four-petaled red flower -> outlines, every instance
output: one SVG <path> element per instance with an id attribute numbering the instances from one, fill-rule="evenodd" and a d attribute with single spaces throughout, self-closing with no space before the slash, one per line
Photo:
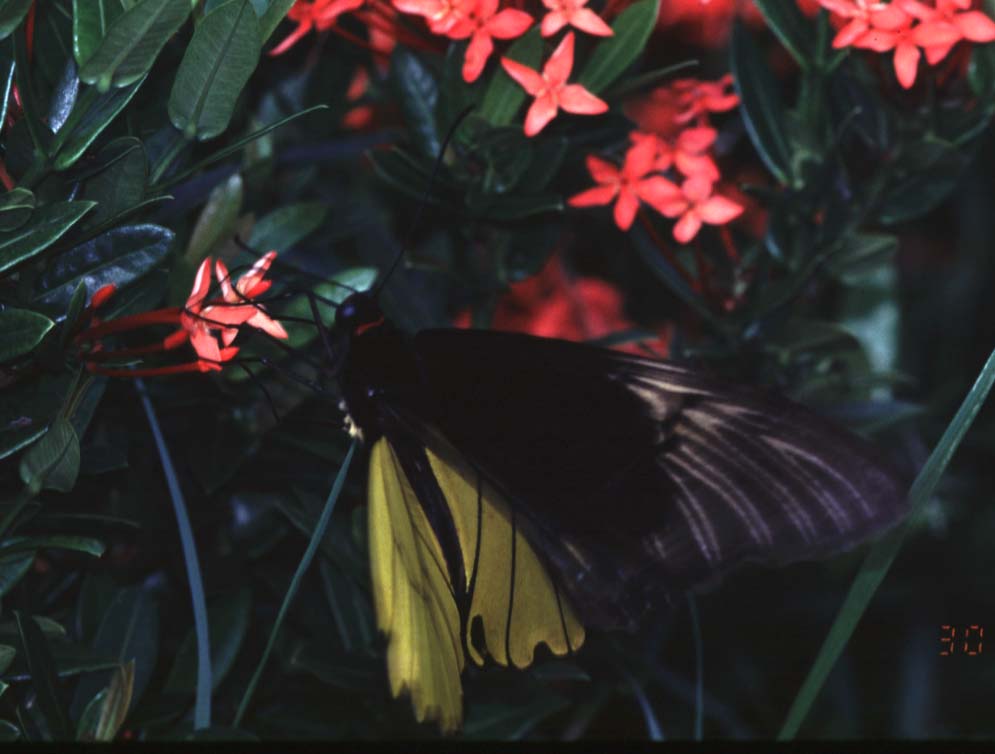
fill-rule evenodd
<path id="1" fill-rule="evenodd" d="M 498 11 L 498 0 L 477 0 L 477 4 L 467 18 L 459 22 L 449 31 L 448 36 L 454 39 L 464 39 L 469 37 L 470 41 L 465 54 L 462 74 L 465 81 L 471 84 L 479 77 L 494 49 L 493 38 L 505 40 L 515 38 L 523 34 L 532 24 L 533 20 L 530 15 L 522 11 L 509 8 Z"/>
<path id="2" fill-rule="evenodd" d="M 963 40 L 979 43 L 995 42 L 995 22 L 980 10 L 971 10 L 972 0 L 936 0 L 935 8 L 931 8 L 916 0 L 900 0 L 899 6 L 907 13 L 922 22 L 941 21 L 948 24 L 957 33 L 957 38 L 948 43 L 925 46 L 926 59 L 930 65 L 934 65 L 944 59 L 957 42 Z"/>
<path id="3" fill-rule="evenodd" d="M 675 80 L 670 86 L 677 98 L 681 110 L 676 119 L 678 123 L 684 124 L 696 119 L 702 119 L 709 113 L 725 112 L 734 108 L 739 104 L 738 96 L 730 90 L 733 84 L 732 74 L 727 74 L 716 81 L 703 81 L 691 78 Z"/>
<path id="4" fill-rule="evenodd" d="M 542 19 L 541 30 L 542 36 L 552 36 L 567 25 L 596 36 L 611 36 L 615 33 L 608 24 L 592 10 L 585 7 L 589 0 L 542 0 L 543 5 L 550 11 Z"/>
<path id="5" fill-rule="evenodd" d="M 621 230 L 628 230 L 632 225 L 641 200 L 655 207 L 673 199 L 680 189 L 661 175 L 647 175 L 655 170 L 656 145 L 652 139 L 637 140 L 627 152 L 621 169 L 593 155 L 588 156 L 586 162 L 589 172 L 598 185 L 570 198 L 568 204 L 574 207 L 584 207 L 606 205 L 615 199 L 614 218 L 617 225 Z"/>
<path id="6" fill-rule="evenodd" d="M 656 153 L 654 168 L 664 172 L 674 166 L 683 176 L 702 176 L 714 182 L 718 180 L 720 175 L 717 165 L 708 151 L 713 145 L 717 137 L 717 131 L 710 127 L 701 126 L 683 129 L 674 139 L 663 138 L 655 134 L 636 131 L 630 133 L 630 140 L 634 143 L 648 140 L 653 143 Z"/>
<path id="7" fill-rule="evenodd" d="M 254 303 L 255 299 L 267 291 L 271 287 L 272 281 L 263 279 L 276 256 L 276 251 L 270 251 L 258 260 L 249 271 L 242 275 L 233 287 L 229 271 L 224 262 L 219 259 L 215 262 L 215 274 L 221 288 L 224 302 L 238 309 L 240 305 L 252 304 L 252 314 L 244 323 L 279 339 L 288 339 L 288 334 L 280 323 L 269 316 L 261 304 Z M 229 346 L 239 332 L 236 326 L 221 329 L 222 341 L 225 346 Z"/>
<path id="8" fill-rule="evenodd" d="M 505 71 L 535 99 L 527 113 L 524 126 L 524 134 L 531 137 L 540 132 L 556 115 L 560 107 L 568 113 L 594 115 L 608 111 L 608 104 L 578 84 L 566 84 L 573 66 L 574 34 L 569 32 L 554 51 L 540 73 L 504 56 L 501 61 Z"/>
<path id="9" fill-rule="evenodd" d="M 475 0 L 393 0 L 393 6 L 402 12 L 422 16 L 434 34 L 446 35 L 459 23 L 467 19 L 475 6 Z"/>
<path id="10" fill-rule="evenodd" d="M 681 243 L 687 243 L 696 236 L 703 223 L 718 225 L 724 224 L 738 217 L 743 211 L 743 207 L 730 199 L 713 193 L 714 184 L 705 177 L 688 177 L 674 193 L 667 200 L 654 205 L 662 214 L 670 218 L 679 218 L 673 229 L 674 238 Z"/>
<path id="11" fill-rule="evenodd" d="M 867 0 L 820 0 L 822 6 L 846 22 L 834 37 L 832 46 L 837 49 L 852 45 L 873 26 L 895 24 L 896 20 L 901 21 L 901 12 L 897 7 L 884 2 Z"/>
<path id="12" fill-rule="evenodd" d="M 913 25 L 913 16 L 898 8 L 898 2 L 888 6 L 890 13 L 882 13 L 872 16 L 872 28 L 854 41 L 854 46 L 879 52 L 894 51 L 894 70 L 900 85 L 905 88 L 911 88 L 914 84 L 921 55 L 919 47 L 943 46 L 955 44 L 960 38 L 957 28 L 936 15 L 935 10 L 922 6 L 924 10 L 929 11 L 928 20 Z"/>

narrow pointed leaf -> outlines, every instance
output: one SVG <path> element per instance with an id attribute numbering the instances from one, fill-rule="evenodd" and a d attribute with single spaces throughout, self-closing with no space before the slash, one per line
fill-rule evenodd
<path id="1" fill-rule="evenodd" d="M 7 308 L 0 310 L 0 362 L 8 361 L 24 355 L 33 350 L 54 326 L 54 322 L 44 315 L 25 309 Z"/>
<path id="2" fill-rule="evenodd" d="M 655 26 L 655 21 L 659 11 L 660 0 L 639 0 L 622 12 L 612 24 L 614 35 L 601 40 L 587 61 L 580 73 L 579 82 L 594 93 L 601 92 L 615 81 L 638 57 L 643 51 Z"/>
<path id="3" fill-rule="evenodd" d="M 509 77 L 502 67 L 495 69 L 484 95 L 480 109 L 480 116 L 494 126 L 510 124 L 526 99 L 526 93 L 519 84 Z M 540 67 L 543 45 L 539 27 L 535 27 L 513 43 L 505 54 L 510 59 L 535 69 Z"/>
<path id="4" fill-rule="evenodd" d="M 169 114 L 174 125 L 190 139 L 206 140 L 219 135 L 227 126 L 232 117 L 237 99 L 257 64 L 261 45 L 258 19 L 248 0 L 230 0 L 207 14 L 199 24 L 181 62 L 169 100 Z"/>
<path id="5" fill-rule="evenodd" d="M 57 740 L 71 740 L 72 732 L 66 710 L 59 696 L 57 685 L 55 668 L 46 637 L 33 619 L 16 609 L 14 615 L 17 625 L 22 647 L 31 677 L 32 684 L 36 692 L 39 707 L 48 725 L 51 735 Z"/>
<path id="6" fill-rule="evenodd" d="M 0 273 L 7 271 L 29 260 L 43 251 L 62 236 L 90 210 L 95 206 L 93 202 L 83 201 L 55 202 L 35 210 L 30 221 L 16 230 L 0 234 Z"/>
<path id="7" fill-rule="evenodd" d="M 83 82 L 96 85 L 101 92 L 107 92 L 111 87 L 123 87 L 132 84 L 140 79 L 149 71 L 166 42 L 179 30 L 189 14 L 191 9 L 189 0 L 141 0 L 129 10 L 116 18 L 110 23 L 105 35 L 80 68 L 80 78 Z"/>

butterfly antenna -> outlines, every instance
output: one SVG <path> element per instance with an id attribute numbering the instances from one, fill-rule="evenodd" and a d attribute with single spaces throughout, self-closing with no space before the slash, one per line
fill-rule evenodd
<path id="1" fill-rule="evenodd" d="M 435 182 L 442 165 L 445 153 L 456 132 L 465 119 L 476 106 L 472 105 L 462 111 L 456 118 L 448 130 L 436 156 L 422 199 L 417 206 L 415 215 L 409 228 L 405 241 L 395 256 L 386 273 L 371 291 L 371 295 L 376 299 L 402 260 L 407 250 L 408 245 L 421 220 L 427 201 L 431 194 Z"/>

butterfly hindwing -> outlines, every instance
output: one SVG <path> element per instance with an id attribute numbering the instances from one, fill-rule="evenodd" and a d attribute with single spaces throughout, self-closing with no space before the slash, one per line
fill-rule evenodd
<path id="1" fill-rule="evenodd" d="M 370 450 L 369 525 L 371 568 L 378 625 L 388 638 L 388 672 L 393 695 L 409 691 L 418 720 L 437 719 L 444 731 L 458 728 L 461 718 L 460 678 L 464 648 L 478 665 L 489 657 L 499 664 L 526 667 L 532 663 L 536 646 L 543 643 L 558 656 L 577 649 L 584 641 L 584 628 L 527 535 L 528 521 L 517 519 L 512 507 L 450 447 L 438 441 L 425 449 L 395 431 L 394 441 L 382 436 Z M 474 628 L 478 623 L 482 642 L 474 641 Z M 438 510 L 439 499 L 444 500 L 445 510 Z M 453 572 L 455 562 L 463 572 Z"/>

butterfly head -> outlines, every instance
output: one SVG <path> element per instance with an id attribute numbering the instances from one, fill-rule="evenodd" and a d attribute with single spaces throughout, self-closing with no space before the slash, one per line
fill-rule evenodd
<path id="1" fill-rule="evenodd" d="M 371 329 L 384 324 L 384 316 L 382 311 L 374 298 L 366 293 L 358 292 L 350 295 L 337 307 L 335 325 L 338 330 L 350 336 L 359 336 Z"/>

